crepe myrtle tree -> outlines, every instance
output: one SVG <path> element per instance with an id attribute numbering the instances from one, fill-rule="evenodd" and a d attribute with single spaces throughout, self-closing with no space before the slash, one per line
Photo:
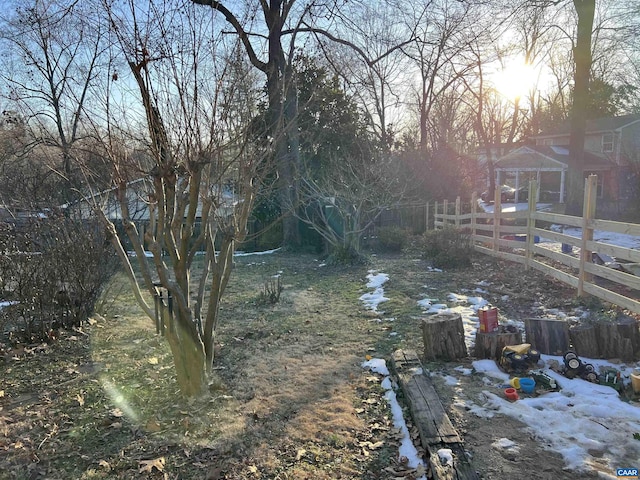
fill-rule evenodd
<path id="1" fill-rule="evenodd" d="M 148 303 L 143 291 L 153 295 L 159 283 L 172 298 L 172 315 L 163 315 L 162 326 L 171 349 L 180 390 L 187 397 L 204 394 L 213 362 L 216 331 L 220 318 L 220 303 L 231 274 L 236 243 L 243 240 L 259 180 L 258 166 L 265 171 L 264 154 L 252 150 L 237 119 L 245 117 L 245 113 L 232 110 L 248 108 L 252 101 L 244 92 L 239 103 L 240 82 L 250 77 L 223 46 L 233 50 L 237 45 L 226 45 L 223 36 L 210 36 L 212 25 L 194 15 L 181 22 L 173 22 L 170 13 L 156 5 L 143 22 L 131 2 L 132 12 L 110 12 L 110 21 L 129 72 L 120 72 L 120 81 L 130 72 L 130 79 L 124 88 L 134 85 L 135 97 L 116 92 L 118 81 L 111 82 L 106 111 L 110 112 L 104 148 L 112 166 L 114 188 L 104 196 L 93 195 L 93 206 L 111 233 L 110 239 L 123 263 L 137 301 L 151 319 L 155 319 L 155 308 Z M 102 202 L 111 199 L 115 204 L 135 256 L 129 254 Z M 141 115 L 147 131 L 136 138 L 136 129 L 123 130 L 123 126 L 133 122 L 127 115 Z M 134 220 L 141 204 L 149 219 L 143 226 Z M 118 109 L 115 104 L 125 98 L 129 109 Z M 137 261 L 139 275 L 133 268 L 132 261 Z M 153 259 L 146 259 L 146 251 L 152 252 Z M 192 274 L 197 264 L 199 277 Z"/>

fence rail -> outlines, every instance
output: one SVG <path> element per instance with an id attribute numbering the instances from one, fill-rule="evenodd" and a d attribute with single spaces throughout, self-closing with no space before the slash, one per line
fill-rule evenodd
<path id="1" fill-rule="evenodd" d="M 452 205 L 445 201 L 434 206 L 434 228 L 439 229 L 451 226 L 468 229 L 476 251 L 499 258 L 520 263 L 525 269 L 534 268 L 576 289 L 578 296 L 592 295 L 640 315 L 640 278 L 628 270 L 640 264 L 640 251 L 625 247 L 594 240 L 594 230 L 640 237 L 640 224 L 632 224 L 599 219 L 595 219 L 597 176 L 591 176 L 585 180 L 584 207 L 581 217 L 548 212 L 536 211 L 535 195 L 537 188 L 536 182 L 530 182 L 528 210 L 509 212 L 503 211 L 498 192 L 493 212 L 477 211 L 477 195 L 473 194 L 469 213 L 463 213 L 460 198 Z M 582 235 L 578 237 L 549 229 L 548 225 L 582 228 Z M 622 270 L 618 270 L 593 261 L 604 256 L 615 258 Z M 563 244 L 560 253 L 545 247 L 540 238 Z M 570 255 L 574 248 L 578 249 L 578 257 Z"/>

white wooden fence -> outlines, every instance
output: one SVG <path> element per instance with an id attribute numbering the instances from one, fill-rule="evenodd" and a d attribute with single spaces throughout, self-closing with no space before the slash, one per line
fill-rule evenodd
<path id="1" fill-rule="evenodd" d="M 613 257 L 624 265 L 640 264 L 640 251 L 594 240 L 594 230 L 640 236 L 640 225 L 595 219 L 597 178 L 594 174 L 585 180 L 584 208 L 582 217 L 536 211 L 536 182 L 530 183 L 528 209 L 514 212 L 502 212 L 499 191 L 495 196 L 494 213 L 478 211 L 477 194 L 472 196 L 470 213 L 462 213 L 462 205 L 459 197 L 453 206 L 445 201 L 435 206 L 434 223 L 436 229 L 454 226 L 468 230 L 473 238 L 475 251 L 523 264 L 524 269 L 534 268 L 575 288 L 578 296 L 592 295 L 636 313 L 640 313 L 640 302 L 634 298 L 640 298 L 640 277 L 594 262 L 594 253 Z M 581 238 L 542 227 L 553 224 L 582 228 Z M 544 247 L 544 243 L 537 243 L 542 238 L 561 243 L 566 246 L 561 253 Z M 567 252 L 577 246 L 579 253 L 577 257 Z"/>

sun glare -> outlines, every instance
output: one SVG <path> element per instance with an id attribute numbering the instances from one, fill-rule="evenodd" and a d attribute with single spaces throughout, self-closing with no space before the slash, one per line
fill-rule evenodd
<path id="1" fill-rule="evenodd" d="M 511 100 L 514 100 L 527 94 L 531 88 L 535 85 L 537 76 L 534 67 L 521 61 L 517 61 L 509 64 L 502 69 L 496 72 L 494 79 L 495 87 L 500 94 Z"/>

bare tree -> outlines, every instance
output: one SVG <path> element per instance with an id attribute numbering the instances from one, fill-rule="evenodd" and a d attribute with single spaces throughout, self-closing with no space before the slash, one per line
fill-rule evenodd
<path id="1" fill-rule="evenodd" d="M 402 198 L 403 186 L 392 180 L 398 176 L 392 172 L 390 162 L 372 161 L 368 159 L 343 159 L 332 162 L 333 168 L 331 173 L 318 178 L 306 177 L 302 180 L 301 196 L 304 206 L 301 210 L 301 219 L 319 233 L 331 248 L 332 259 L 340 263 L 357 262 L 361 260 L 361 242 L 363 234 L 370 228 L 383 210 L 392 206 Z"/>
<path id="2" fill-rule="evenodd" d="M 413 10 L 409 15 L 407 21 L 415 32 L 414 41 L 402 50 L 410 59 L 418 73 L 416 91 L 418 110 L 420 152 L 425 156 L 429 150 L 433 151 L 448 144 L 448 135 L 441 116 L 433 114 L 441 100 L 447 97 L 451 99 L 450 92 L 455 90 L 461 76 L 469 73 L 474 64 L 465 61 L 464 51 L 473 37 L 470 28 L 473 21 L 477 19 L 474 15 L 476 11 L 470 3 L 451 2 L 447 0 L 433 0 L 423 5 L 409 4 Z"/>
<path id="3" fill-rule="evenodd" d="M 7 86 L 9 100 L 16 103 L 31 133 L 31 141 L 25 146 L 30 149 L 40 145 L 57 149 L 61 161 L 48 165 L 65 180 L 66 201 L 70 199 L 69 190 L 72 185 L 74 160 L 77 155 L 74 149 L 87 133 L 82 131 L 82 123 L 91 94 L 90 90 L 100 68 L 104 49 L 104 27 L 90 20 L 94 14 L 91 3 L 68 2 L 53 0 L 34 0 L 26 4 L 21 4 L 4 19 L 1 38 L 8 52 L 0 76 Z"/>
<path id="4" fill-rule="evenodd" d="M 237 100 L 237 90 L 245 79 L 242 67 L 234 63 L 237 44 L 226 45 L 213 20 L 190 11 L 184 13 L 169 1 L 151 5 L 149 10 L 139 9 L 133 1 L 125 11 L 109 10 L 109 20 L 130 73 L 120 72 L 117 81 L 112 81 L 113 92 L 107 99 L 108 121 L 105 148 L 112 164 L 114 190 L 110 192 L 117 200 L 125 232 L 134 249 L 141 277 L 137 278 L 122 239 L 116 233 L 116 228 L 101 207 L 102 196 L 96 194 L 90 200 L 111 232 L 111 241 L 125 267 L 138 301 L 150 318 L 155 318 L 154 308 L 147 303 L 142 290 L 154 295 L 159 284 L 172 298 L 171 315 L 164 315 L 161 324 L 171 348 L 181 391 L 186 396 L 198 395 L 206 389 L 208 373 L 213 365 L 216 329 L 220 321 L 219 306 L 231 274 L 235 244 L 245 238 L 247 225 L 259 179 L 258 169 L 265 157 L 264 152 L 252 150 L 247 140 L 246 125 L 237 125 L 236 118 L 250 117 Z M 118 101 L 127 103 L 129 117 L 142 114 L 147 132 L 125 131 L 120 127 L 129 123 L 113 115 L 124 110 L 116 108 Z M 126 78 L 131 79 L 137 90 L 136 95 L 116 92 L 114 84 Z M 149 222 L 135 222 L 132 204 L 145 204 Z M 197 263 L 203 270 L 196 280 L 191 272 Z M 145 247 L 154 254 L 152 263 L 145 260 Z M 135 155 L 136 149 L 142 149 L 145 155 Z M 132 180 L 142 185 L 134 190 Z M 246 106 L 251 106 L 250 98 L 245 98 Z"/>

